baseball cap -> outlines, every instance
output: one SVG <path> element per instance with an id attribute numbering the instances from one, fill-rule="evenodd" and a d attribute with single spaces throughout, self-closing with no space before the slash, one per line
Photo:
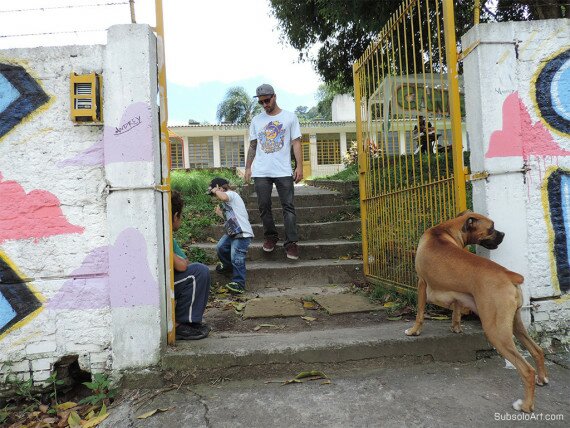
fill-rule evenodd
<path id="1" fill-rule="evenodd" d="M 275 94 L 274 90 L 272 86 L 268 84 L 263 84 L 256 88 L 256 97 L 271 95 Z"/>

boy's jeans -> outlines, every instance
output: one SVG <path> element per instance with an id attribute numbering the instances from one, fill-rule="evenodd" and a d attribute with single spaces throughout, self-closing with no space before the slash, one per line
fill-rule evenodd
<path id="1" fill-rule="evenodd" d="M 220 261 L 225 267 L 231 265 L 233 269 L 232 281 L 245 286 L 246 274 L 246 257 L 248 248 L 252 238 L 232 238 L 225 234 L 219 241 L 216 247 L 218 257 Z"/>
<path id="2" fill-rule="evenodd" d="M 276 242 L 278 239 L 278 234 L 272 214 L 272 210 L 271 195 L 274 182 L 275 184 L 283 210 L 283 214 L 285 233 L 285 239 L 284 246 L 286 246 L 291 242 L 298 242 L 296 215 L 293 199 L 294 199 L 294 180 L 290 175 L 288 177 L 254 177 L 254 185 L 257 196 L 260 215 L 263 225 L 265 238 Z"/>

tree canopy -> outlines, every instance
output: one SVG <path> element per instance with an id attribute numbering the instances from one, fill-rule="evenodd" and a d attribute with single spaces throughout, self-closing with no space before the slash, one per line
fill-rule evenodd
<path id="1" fill-rule="evenodd" d="M 352 65 L 364 52 L 367 47 L 376 37 L 379 31 L 401 4 L 403 0 L 270 0 L 272 12 L 280 24 L 283 39 L 299 52 L 300 59 L 312 61 L 318 74 L 322 77 L 325 83 L 335 85 L 337 92 L 340 88 L 348 91 L 352 86 Z M 532 19 L 559 18 L 569 16 L 567 0 L 491 0 L 486 2 L 482 0 L 483 8 L 480 21 L 498 21 Z M 465 33 L 473 24 L 473 14 L 474 0 L 455 0 L 456 26 L 458 35 Z M 314 56 L 309 53 L 314 46 L 318 46 L 318 52 Z"/>
<path id="2" fill-rule="evenodd" d="M 251 97 L 243 87 L 232 87 L 228 89 L 224 98 L 217 108 L 217 119 L 221 122 L 228 122 L 233 124 L 246 123 L 250 123 L 252 118 L 261 111 L 261 108 L 253 97 Z"/>

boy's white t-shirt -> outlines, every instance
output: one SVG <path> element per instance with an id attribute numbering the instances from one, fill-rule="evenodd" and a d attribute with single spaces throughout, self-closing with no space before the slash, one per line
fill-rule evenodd
<path id="1" fill-rule="evenodd" d="M 242 237 L 252 237 L 254 236 L 252 228 L 249 221 L 247 210 L 242 198 L 234 191 L 229 190 L 225 192 L 229 199 L 228 201 L 222 203 L 222 207 L 226 221 L 225 227 L 226 229 L 226 233 L 231 236 L 236 234 Z"/>
<path id="2" fill-rule="evenodd" d="M 283 110 L 278 114 L 273 116 L 263 112 L 254 117 L 250 126 L 250 141 L 257 140 L 257 145 L 256 154 L 252 166 L 252 177 L 286 177 L 292 175 L 291 160 L 291 141 L 301 137 L 301 131 L 299 121 L 297 117 L 294 113 Z"/>

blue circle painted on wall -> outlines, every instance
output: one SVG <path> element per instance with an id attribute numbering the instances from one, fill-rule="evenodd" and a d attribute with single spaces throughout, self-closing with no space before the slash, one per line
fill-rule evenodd
<path id="1" fill-rule="evenodd" d="M 552 128 L 563 133 L 570 134 L 570 50 L 566 50 L 548 61 L 539 74 L 536 80 L 535 92 L 537 104 L 543 118 Z"/>

